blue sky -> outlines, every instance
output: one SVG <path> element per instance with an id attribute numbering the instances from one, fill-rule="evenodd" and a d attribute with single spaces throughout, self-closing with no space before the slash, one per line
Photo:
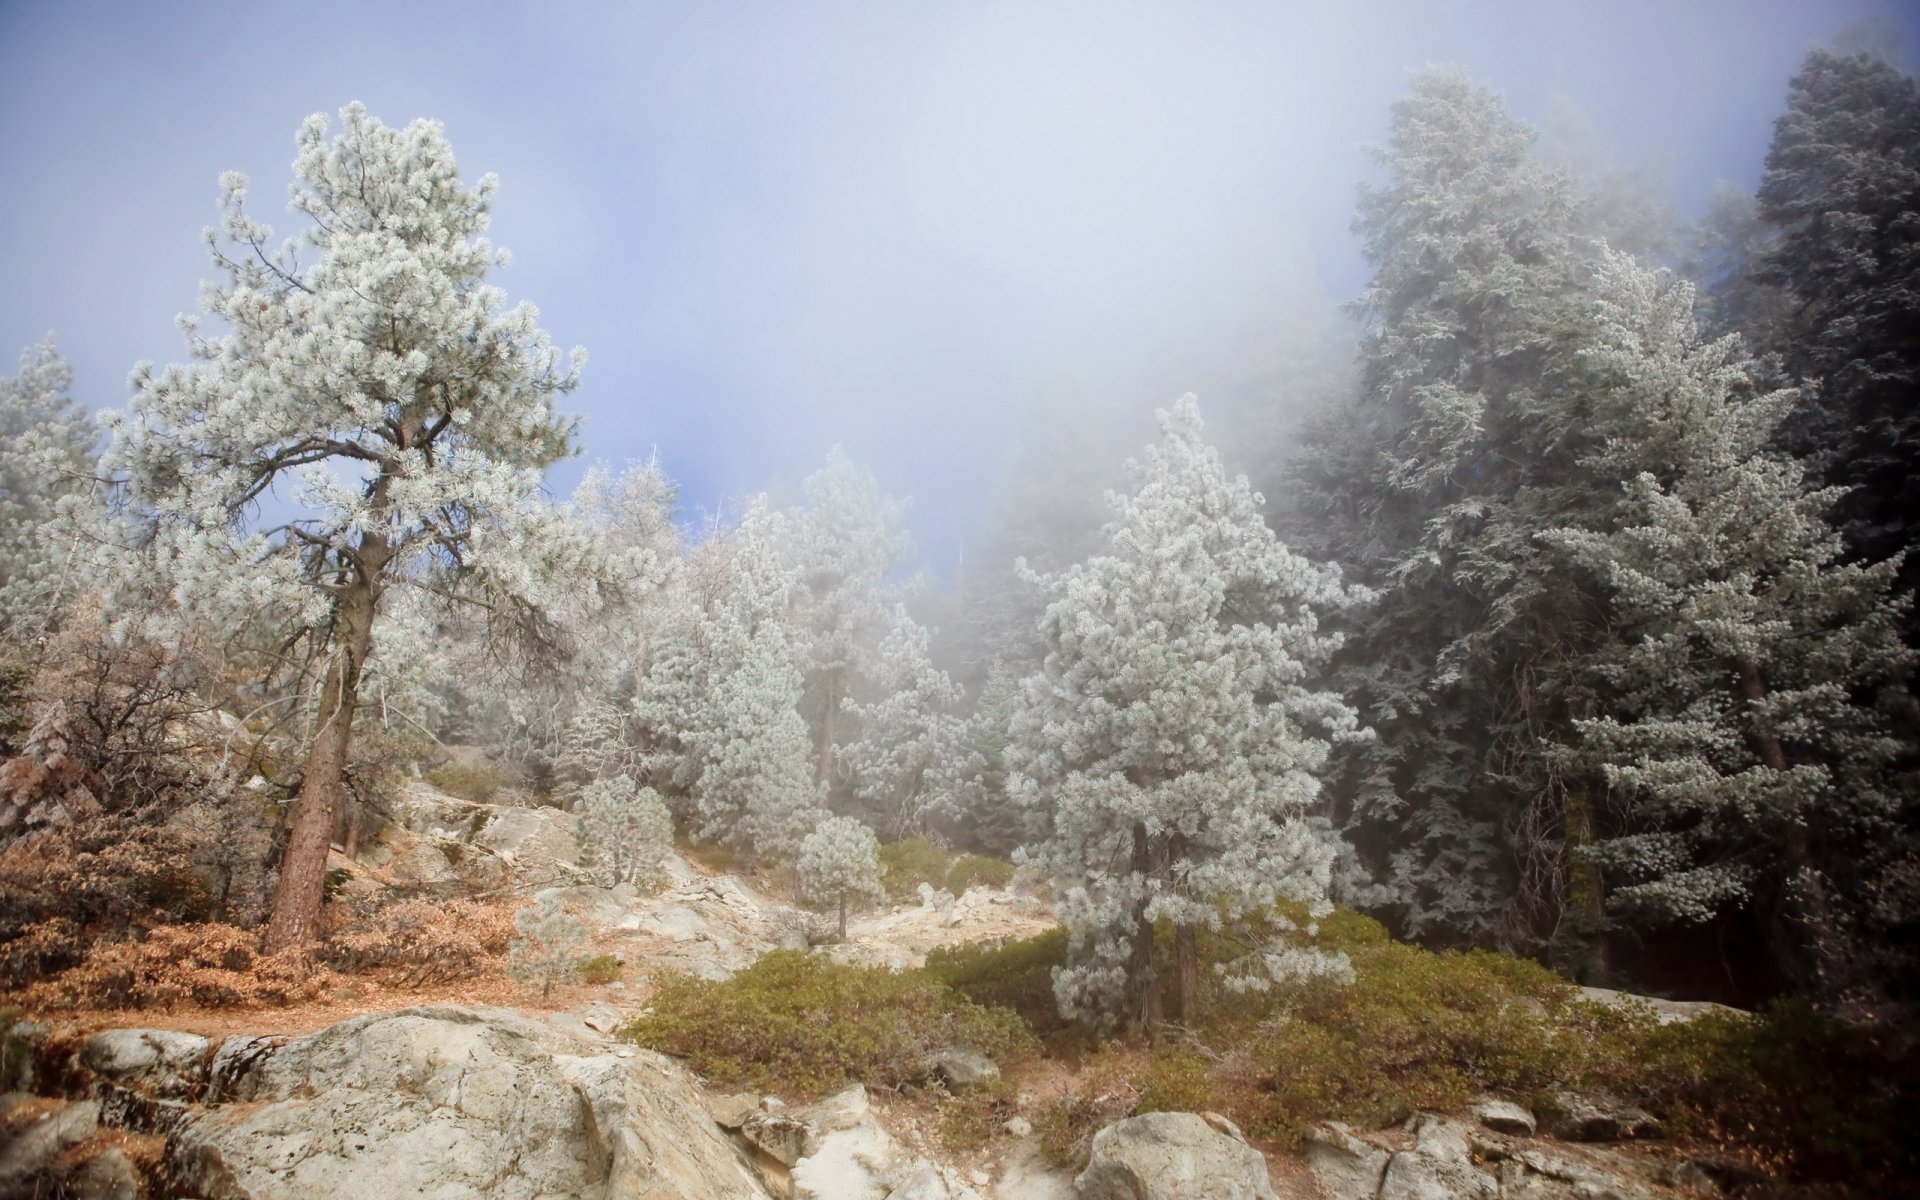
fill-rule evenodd
<path id="1" fill-rule="evenodd" d="M 1662 170 L 1682 211 L 1698 211 L 1717 179 L 1753 183 L 1790 75 L 1805 51 L 1863 18 L 1880 18 L 1920 45 L 1908 5 L 1880 0 L 1617 3 L 1133 3 L 221 4 L 0 3 L 0 353 L 56 331 L 87 404 L 118 406 L 133 362 L 184 357 L 173 315 L 193 308 L 221 170 L 247 171 L 256 212 L 278 220 L 300 120 L 358 99 L 389 124 L 439 117 L 467 175 L 500 174 L 493 237 L 515 254 L 501 286 L 538 305 L 555 340 L 591 354 L 574 407 L 586 414 L 586 457 L 618 460 L 657 449 L 692 507 L 799 479 L 837 442 L 915 504 L 910 523 L 935 572 L 943 574 L 978 514 L 1029 399 L 1050 380 L 1120 390 L 1163 376 L 1145 365 L 1231 354 L 1247 330 L 1307 320 L 1356 292 L 1365 274 L 1348 227 L 1354 191 L 1408 71 L 1435 61 L 1467 65 L 1531 120 L 1570 100 L 1618 158 Z M 555 474 L 562 492 L 578 477 L 577 463 Z"/>

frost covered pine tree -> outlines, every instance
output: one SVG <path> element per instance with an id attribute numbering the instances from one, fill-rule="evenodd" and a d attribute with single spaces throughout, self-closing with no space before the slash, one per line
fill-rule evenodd
<path id="1" fill-rule="evenodd" d="M 85 410 L 70 397 L 71 371 L 50 336 L 21 355 L 19 373 L 11 378 L 0 377 L 0 629 L 14 626 L 19 616 L 35 612 L 43 620 L 45 606 L 54 602 L 73 555 L 53 529 L 60 498 L 84 490 L 90 482 L 97 431 Z"/>
<path id="2" fill-rule="evenodd" d="M 1808 489 L 1800 463 L 1768 447 L 1798 398 L 1791 390 L 1756 394 L 1754 364 L 1740 360 L 1736 336 L 1709 341 L 1698 333 L 1691 285 L 1664 286 L 1659 273 L 1614 253 L 1601 263 L 1597 339 L 1587 354 L 1596 431 L 1605 439 L 1587 465 L 1626 483 L 1605 523 L 1542 535 L 1605 583 L 1619 642 L 1596 666 L 1614 700 L 1607 715 L 1578 723 L 1581 750 L 1603 762 L 1607 780 L 1626 805 L 1627 830 L 1594 844 L 1589 854 L 1614 877 L 1613 904 L 1644 918 L 1698 922 L 1729 906 L 1755 901 L 1774 917 L 1776 955 L 1788 979 L 1813 996 L 1831 999 L 1847 988 L 1857 952 L 1847 909 L 1859 910 L 1860 881 L 1877 863 L 1912 852 L 1911 817 L 1891 769 L 1901 750 L 1871 699 L 1912 669 L 1914 655 L 1901 644 L 1898 625 L 1909 601 L 1891 591 L 1899 561 L 1846 562 L 1839 536 L 1826 517 L 1839 493 Z"/>
<path id="3" fill-rule="evenodd" d="M 1331 738 L 1358 736 L 1356 714 L 1336 695 L 1310 687 L 1308 674 L 1338 643 L 1319 629 L 1318 610 L 1358 600 L 1335 571 L 1308 563 L 1282 546 L 1261 517 L 1261 500 L 1243 477 L 1230 479 L 1204 437 L 1196 403 L 1190 395 L 1159 415 L 1164 435 L 1134 467 L 1135 491 L 1109 497 L 1112 513 L 1099 552 L 1057 575 L 1036 580 L 1050 598 L 1040 627 L 1047 647 L 1043 670 L 1025 679 L 1008 750 L 1011 789 L 1026 803 L 1048 812 L 1050 831 L 1027 855 L 1050 873 L 1069 940 L 1068 962 L 1055 973 L 1055 990 L 1065 1014 L 1151 1026 L 1162 1017 L 1161 989 L 1152 954 L 1154 923 L 1163 918 L 1175 925 L 1179 1015 L 1194 1017 L 1199 979 L 1194 933 L 1268 909 L 1280 896 L 1323 904 L 1332 852 L 1310 820 Z"/>
<path id="4" fill-rule="evenodd" d="M 877 698 L 867 703 L 848 696 L 841 704 L 860 732 L 858 738 L 842 751 L 852 775 L 854 795 L 884 823 L 890 841 L 922 831 L 930 808 L 951 806 L 964 754 L 965 720 L 957 712 L 963 690 L 931 662 L 928 631 L 908 614 L 904 605 L 896 605 L 867 674 Z"/>
<path id="5" fill-rule="evenodd" d="M 154 565 L 169 581 L 182 610 L 208 621 L 283 620 L 321 662 L 308 744 L 265 944 L 275 951 L 308 946 L 318 930 L 327 849 L 359 697 L 385 601 L 397 587 L 416 585 L 485 613 L 491 631 L 523 639 L 542 637 L 561 573 L 611 580 L 616 574 L 586 529 L 540 497 L 543 469 L 572 452 L 575 421 L 554 411 L 555 397 L 574 388 L 582 354 L 558 355 L 527 303 L 510 309 L 485 276 L 506 258 L 483 238 L 495 178 L 464 188 L 439 123 L 423 120 L 392 130 L 356 104 L 341 110 L 341 132 L 330 141 L 327 118 L 314 115 L 299 132 L 291 203 L 309 225 L 276 251 L 271 230 L 246 215 L 246 178 L 223 175 L 224 223 L 206 236 L 222 280 L 203 289 L 203 306 L 222 331 L 208 336 L 184 319 L 197 366 L 136 367 L 130 408 L 105 418 L 114 440 L 106 462 L 125 485 L 130 511 L 144 519 Z"/>
<path id="6" fill-rule="evenodd" d="M 838 935 L 841 942 L 847 939 L 847 918 L 849 901 L 877 902 L 884 896 L 878 839 L 872 828 L 854 818 L 836 816 L 825 818 L 800 844 L 797 865 L 804 895 L 812 904 L 836 906 L 838 917 Z"/>
<path id="7" fill-rule="evenodd" d="M 515 914 L 514 927 L 517 935 L 509 944 L 509 972 L 520 983 L 540 983 L 543 999 L 549 996 L 554 984 L 575 976 L 581 963 L 581 949 L 587 941 L 587 931 L 583 924 L 566 909 L 564 893 L 557 889 L 540 893 L 533 903 Z"/>
<path id="8" fill-rule="evenodd" d="M 689 707 L 678 717 L 680 736 L 699 763 L 692 789 L 701 836 L 728 844 L 756 863 L 759 858 L 790 859 L 823 814 L 823 789 L 814 776 L 811 745 L 800 705 L 804 692 L 799 636 L 789 621 L 796 576 L 781 551 L 791 534 L 786 516 L 771 510 L 761 497 L 729 535 L 730 568 L 724 593 L 717 598 L 701 633 L 703 685 L 688 690 Z"/>
<path id="9" fill-rule="evenodd" d="M 875 477 L 835 446 L 822 467 L 803 482 L 807 505 L 793 517 L 791 552 L 799 582 L 795 621 L 804 634 L 807 704 L 815 726 L 816 780 L 831 789 L 836 752 L 842 741 L 842 700 L 852 693 L 868 668 L 874 642 L 886 626 L 895 591 L 888 578 L 911 548 L 901 523 L 904 505 L 884 495 Z"/>
<path id="10" fill-rule="evenodd" d="M 665 865 L 673 850 L 673 821 L 665 804 L 654 789 L 638 787 L 629 776 L 619 775 L 591 782 L 581 791 L 575 835 L 580 849 L 579 865 L 605 886 L 630 884 L 643 891 L 654 891 L 666 881 Z"/>

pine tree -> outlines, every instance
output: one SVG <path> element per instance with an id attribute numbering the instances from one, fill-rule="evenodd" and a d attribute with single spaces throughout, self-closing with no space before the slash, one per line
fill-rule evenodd
<path id="1" fill-rule="evenodd" d="M 581 964 L 581 949 L 587 941 L 587 929 L 565 908 L 565 895 L 557 889 L 539 893 L 534 903 L 516 913 L 514 923 L 516 935 L 509 944 L 509 972 L 520 983 L 540 983 L 542 999 L 549 997 L 554 984 L 575 977 Z"/>
<path id="2" fill-rule="evenodd" d="M 655 890 L 666 881 L 665 865 L 673 850 L 673 821 L 663 801 L 652 788 L 638 788 L 630 777 L 618 775 L 588 783 L 579 800 L 576 838 L 580 848 L 579 866 L 593 875 L 603 887 L 629 883 L 645 892 Z"/>
<path id="3" fill-rule="evenodd" d="M 1485 944 L 1524 939 L 1556 909 L 1558 818 L 1564 783 L 1543 751 L 1550 731 L 1567 721 L 1565 689 L 1587 600 L 1532 542 L 1543 516 L 1581 501 L 1566 492 L 1579 419 L 1554 381 L 1569 353 L 1587 272 L 1581 196 L 1567 178 L 1531 158 L 1532 132 L 1507 114 L 1497 97 L 1452 69 L 1416 74 L 1411 96 L 1394 107 L 1384 187 L 1363 189 L 1356 223 L 1375 277 L 1355 307 L 1364 321 L 1359 403 L 1320 421 L 1298 461 L 1280 520 L 1289 537 L 1345 564 L 1380 600 L 1353 617 L 1329 678 L 1380 736 L 1341 752 L 1332 789 L 1333 819 L 1349 845 L 1342 872 L 1344 898 L 1389 915 L 1410 935 Z"/>
<path id="4" fill-rule="evenodd" d="M 1307 675 L 1338 643 L 1319 631 L 1317 609 L 1354 600 L 1335 572 L 1315 567 L 1286 550 L 1267 527 L 1246 478 L 1230 479 L 1204 439 L 1196 404 L 1190 395 L 1161 416 L 1163 437 L 1134 468 L 1135 491 L 1114 497 L 1100 552 L 1039 584 L 1049 599 L 1041 627 L 1047 650 L 1043 670 L 1025 680 L 1008 753 L 1011 790 L 1048 816 L 1048 834 L 1030 853 L 1051 875 L 1069 940 L 1068 962 L 1055 975 L 1056 994 L 1069 1015 L 1151 1025 L 1161 1018 L 1161 991 L 1153 957 L 1153 924 L 1164 917 L 1176 927 L 1178 1009 L 1187 1020 L 1197 1015 L 1199 976 L 1194 933 L 1269 908 L 1278 896 L 1323 901 L 1331 852 L 1309 822 L 1331 737 L 1353 735 L 1356 715 L 1337 696 L 1308 686 Z"/>
<path id="5" fill-rule="evenodd" d="M 1808 462 L 1818 483 L 1851 488 L 1834 509 L 1853 554 L 1869 562 L 1914 549 L 1920 518 L 1920 408 L 1914 401 L 1920 379 L 1920 223 L 1920 83 L 1880 57 L 1814 50 L 1792 80 L 1786 111 L 1778 118 L 1757 197 L 1759 215 L 1776 233 L 1758 268 L 1759 279 L 1782 290 L 1790 310 L 1770 349 L 1780 351 L 1789 375 L 1804 382 L 1806 397 L 1782 427 L 1782 446 Z M 1908 553 L 1902 571 L 1903 588 L 1920 587 L 1920 553 Z M 1909 644 L 1920 645 L 1920 626 L 1908 616 Z"/>
<path id="6" fill-rule="evenodd" d="M 84 409 L 70 397 L 71 373 L 50 336 L 21 354 L 19 375 L 0 379 L 0 628 L 10 628 L 23 619 L 44 621 L 66 577 L 73 553 L 53 526 L 61 498 L 84 490 L 91 480 L 96 429 Z"/>
<path id="7" fill-rule="evenodd" d="M 351 104 L 334 139 L 318 114 L 300 130 L 292 202 L 310 225 L 276 252 L 270 229 L 247 216 L 245 177 L 226 174 L 224 225 L 207 239 L 223 281 L 203 290 L 203 305 L 222 332 L 205 336 L 189 321 L 190 346 L 201 365 L 136 369 L 131 407 L 106 419 L 115 440 L 106 462 L 124 483 L 130 511 L 146 521 L 145 542 L 184 610 L 202 620 L 240 623 L 263 616 L 280 623 L 324 665 L 266 944 L 276 950 L 309 945 L 317 933 L 328 848 L 359 697 L 388 594 L 414 585 L 485 614 L 491 633 L 558 654 L 550 613 L 563 594 L 574 600 L 620 578 L 589 530 L 539 498 L 542 471 L 572 451 L 575 421 L 554 411 L 555 397 L 574 388 L 581 355 L 565 360 L 553 349 L 530 304 L 504 311 L 502 293 L 484 280 L 505 259 L 484 238 L 494 177 L 464 189 L 439 124 L 422 120 L 395 131 Z M 260 519 L 256 503 L 276 488 L 289 506 Z"/>
<path id="8" fill-rule="evenodd" d="M 1599 447 L 1587 459 L 1594 471 L 1626 481 L 1623 495 L 1600 523 L 1545 535 L 1606 586 L 1620 644 L 1597 664 L 1612 711 L 1577 723 L 1581 749 L 1604 763 L 1608 784 L 1626 805 L 1628 828 L 1592 846 L 1590 856 L 1615 878 L 1614 905 L 1639 917 L 1698 922 L 1729 906 L 1756 902 L 1775 916 L 1776 948 L 1787 978 L 1814 995 L 1832 999 L 1855 981 L 1860 883 L 1873 864 L 1913 850 L 1910 819 L 1891 769 L 1900 749 L 1872 697 L 1911 669 L 1915 656 L 1900 644 L 1897 625 L 1907 604 L 1890 590 L 1899 561 L 1844 562 L 1839 537 L 1825 515 L 1840 493 L 1807 488 L 1800 463 L 1767 447 L 1798 398 L 1790 390 L 1756 394 L 1754 365 L 1737 357 L 1738 338 L 1704 339 L 1698 331 L 1690 285 L 1663 286 L 1659 274 L 1613 254 L 1601 266 L 1597 337 L 1585 357 Z"/>
<path id="9" fill-rule="evenodd" d="M 857 820 L 838 816 L 826 818 L 802 841 L 796 863 L 804 894 L 811 903 L 836 906 L 838 917 L 838 935 L 841 943 L 847 940 L 847 918 L 849 901 L 878 902 L 884 895 L 878 840 L 872 828 Z"/>
<path id="10" fill-rule="evenodd" d="M 931 808 L 952 806 L 958 777 L 955 760 L 963 754 L 964 719 L 956 711 L 962 697 L 961 689 L 929 660 L 929 632 L 908 614 L 904 605 L 896 605 L 867 673 L 876 698 L 866 702 L 849 695 L 841 705 L 860 732 L 858 739 L 845 747 L 842 755 L 852 775 L 854 795 L 894 841 L 922 832 Z"/>

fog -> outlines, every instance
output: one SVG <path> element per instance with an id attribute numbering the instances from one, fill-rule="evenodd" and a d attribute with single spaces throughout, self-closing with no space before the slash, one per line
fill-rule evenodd
<path id="1" fill-rule="evenodd" d="M 468 6 L 8 5 L 0 8 L 0 240 L 0 342 L 10 354 L 53 329 L 89 405 L 120 406 L 133 362 L 184 357 L 173 315 L 192 309 L 221 170 L 246 170 L 260 216 L 279 215 L 298 123 L 357 99 L 390 125 L 425 115 L 443 120 L 467 177 L 498 173 L 494 236 L 515 258 L 498 279 L 511 299 L 536 302 L 556 343 L 587 347 L 585 455 L 552 478 L 564 493 L 588 461 L 659 454 L 691 511 L 799 480 L 838 442 L 914 505 L 910 522 L 930 570 L 948 578 L 986 511 L 1033 404 L 1066 396 L 1106 447 L 1145 441 L 1145 408 L 1193 389 L 1242 449 L 1285 428 L 1278 418 L 1338 366 L 1342 304 L 1365 280 L 1350 222 L 1354 193 L 1410 69 L 1459 62 L 1502 91 L 1517 115 L 1551 130 L 1563 160 L 1651 174 L 1680 214 L 1702 212 L 1717 180 L 1752 186 L 1791 72 L 1807 49 L 1865 24 L 1915 40 L 1904 4 L 1848 3 L 1382 4 L 548 6 L 537 12 Z"/>

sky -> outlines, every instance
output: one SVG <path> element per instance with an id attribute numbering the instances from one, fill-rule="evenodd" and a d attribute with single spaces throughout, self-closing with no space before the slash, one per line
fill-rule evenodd
<path id="1" fill-rule="evenodd" d="M 465 176 L 500 175 L 491 237 L 514 254 L 495 282 L 537 305 L 556 344 L 587 348 L 589 365 L 568 406 L 585 415 L 583 456 L 551 477 L 563 495 L 587 463 L 659 455 L 691 512 L 767 487 L 788 491 L 838 443 L 913 505 L 908 522 L 936 578 L 963 552 L 1035 396 L 1064 382 L 1094 394 L 1181 389 L 1230 374 L 1249 344 L 1321 321 L 1360 289 L 1366 273 L 1349 226 L 1355 193 L 1410 71 L 1435 62 L 1465 65 L 1529 121 L 1571 103 L 1614 157 L 1658 171 L 1681 213 L 1700 213 L 1717 181 L 1753 185 L 1790 77 L 1806 50 L 1868 20 L 1899 33 L 1911 70 L 1920 11 L 1898 0 L 1304 3 L 841 3 L 247 4 L 0 1 L 0 354 L 55 332 L 89 407 L 121 407 L 133 363 L 185 360 L 175 315 L 194 309 L 222 170 L 247 172 L 254 215 L 292 232 L 283 204 L 296 132 L 305 116 L 359 100 L 390 125 L 424 116 L 442 120 Z"/>

